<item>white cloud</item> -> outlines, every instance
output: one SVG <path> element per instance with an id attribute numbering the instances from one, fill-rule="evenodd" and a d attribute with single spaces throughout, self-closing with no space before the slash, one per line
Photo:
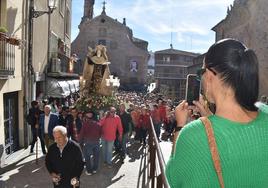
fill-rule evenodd
<path id="1" fill-rule="evenodd" d="M 233 0 L 186 0 L 188 1 L 182 0 L 152 0 L 144 1 L 142 0 L 132 1 L 133 2 L 128 4 L 129 7 L 120 7 L 120 4 L 111 4 L 107 8 L 108 14 L 112 16 L 121 20 L 125 17 L 127 18 L 127 23 L 130 23 L 135 26 L 142 27 L 144 31 L 151 32 L 155 34 L 166 34 L 172 31 L 184 33 L 184 32 L 188 32 L 195 33 L 200 35 L 204 35 L 208 34 L 209 29 L 205 22 L 209 23 L 213 22 L 215 24 L 219 21 L 217 17 L 213 15 L 220 8 L 226 10 L 226 5 L 230 4 Z"/>
<path id="2" fill-rule="evenodd" d="M 153 40 L 160 42 L 168 41 L 168 45 L 170 41 L 170 33 L 173 32 L 174 42 L 180 43 L 184 43 L 187 37 L 194 35 L 196 36 L 200 36 L 201 39 L 192 41 L 192 45 L 200 47 L 202 45 L 207 46 L 209 43 L 207 39 L 211 34 L 210 29 L 225 17 L 227 8 L 234 0 L 145 0 L 137 0 L 133 1 L 117 0 L 113 1 L 109 0 L 106 6 L 106 11 L 107 15 L 119 20 L 118 21 L 122 22 L 123 18 L 126 18 L 127 25 L 131 27 L 134 33 L 137 31 L 145 35 L 155 39 Z M 95 0 L 94 15 L 96 16 L 100 14 L 102 10 L 102 5 L 100 0 Z M 148 40 L 147 38 L 142 37 L 143 39 Z M 153 43 L 153 41 L 149 41 L 149 43 Z"/>

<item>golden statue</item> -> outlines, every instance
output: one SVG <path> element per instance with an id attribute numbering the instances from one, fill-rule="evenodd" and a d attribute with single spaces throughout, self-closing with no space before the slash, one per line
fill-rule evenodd
<path id="1" fill-rule="evenodd" d="M 89 47 L 88 50 L 87 56 L 84 64 L 83 75 L 83 80 L 82 78 L 80 85 L 81 87 L 80 92 L 81 90 L 81 95 L 85 97 L 89 97 L 91 93 L 97 93 L 103 95 L 111 95 L 111 89 L 107 86 L 106 85 L 106 79 L 109 78 L 110 73 L 109 68 L 109 66 L 110 62 L 108 62 L 108 58 L 106 52 L 106 47 L 102 45 L 98 45 L 93 51 L 93 49 Z"/>

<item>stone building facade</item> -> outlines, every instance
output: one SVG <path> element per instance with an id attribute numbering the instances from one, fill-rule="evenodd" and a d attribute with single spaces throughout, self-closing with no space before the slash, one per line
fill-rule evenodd
<path id="1" fill-rule="evenodd" d="M 216 32 L 216 41 L 217 41 L 223 38 L 234 38 L 239 40 L 245 43 L 248 47 L 252 49 L 256 52 L 259 62 L 260 87 L 259 94 L 262 95 L 268 95 L 268 60 L 267 62 L 268 56 L 267 50 L 268 48 L 268 0 L 235 0 L 233 4 L 227 9 L 227 17 L 211 29 Z"/>
<path id="2" fill-rule="evenodd" d="M 111 74 L 119 77 L 121 86 L 126 89 L 138 89 L 145 84 L 146 80 L 147 70 L 147 64 L 149 56 L 148 49 L 147 51 L 148 42 L 134 37 L 132 31 L 126 24 L 126 19 L 124 19 L 122 23 L 106 15 L 105 6 L 103 8 L 102 14 L 96 17 L 92 18 L 92 14 L 94 1 L 90 0 L 85 0 L 84 15 L 80 24 L 79 27 L 80 30 L 78 35 L 72 43 L 72 54 L 77 54 L 80 59 L 84 62 L 86 55 L 88 51 L 88 47 L 95 48 L 96 45 L 100 44 L 105 45 L 107 49 L 108 61 L 112 63 L 109 66 Z"/>
<path id="3" fill-rule="evenodd" d="M 15 161 L 20 158 L 22 152 L 29 152 L 26 150 L 19 150 L 25 148 L 29 145 L 31 138 L 31 133 L 30 126 L 26 123 L 26 118 L 31 101 L 36 99 L 41 92 L 45 92 L 44 84 L 51 81 L 44 78 L 69 79 L 70 75 L 73 79 L 74 73 L 66 73 L 63 78 L 61 76 L 68 65 L 70 57 L 71 31 L 71 14 L 72 0 L 60 0 L 58 6 L 50 15 L 51 19 L 50 29 L 48 26 L 48 0 L 0 0 L 0 27 L 5 27 L 8 31 L 5 37 L 0 33 L 0 167 L 6 166 L 10 163 Z M 33 7 L 35 11 L 43 11 L 44 14 L 34 17 Z M 16 45 L 9 38 L 17 38 L 20 44 Z M 66 85 L 68 89 L 75 84 L 73 82 Z M 46 91 L 51 91 L 55 89 L 49 86 Z M 79 85 L 78 73 L 76 74 L 77 80 L 77 85 Z M 50 40 L 50 46 L 48 54 L 48 40 Z M 60 61 L 53 62 L 53 58 Z M 56 82 L 55 87 L 60 86 Z M 48 33 L 50 33 L 50 38 L 48 38 Z M 32 56 L 32 61 L 29 60 Z M 31 25 L 31 19 L 33 22 Z"/>
<path id="4" fill-rule="evenodd" d="M 163 94 L 170 97 L 171 98 L 181 100 L 185 98 L 186 80 L 186 79 L 188 72 L 188 67 L 192 65 L 193 65 L 193 59 L 199 55 L 199 54 L 183 51 L 171 48 L 166 50 L 156 51 L 155 54 L 155 78 L 158 84 L 158 88 L 162 94 Z"/>
<path id="5" fill-rule="evenodd" d="M 193 64 L 188 67 L 188 73 L 191 74 L 196 74 L 198 70 L 200 70 L 202 68 L 203 64 L 203 60 L 206 54 L 206 53 L 203 54 L 198 56 L 193 59 Z"/>
<path id="6" fill-rule="evenodd" d="M 33 61 L 32 66 L 35 74 L 35 78 L 32 82 L 33 90 L 32 99 L 40 99 L 52 97 L 61 98 L 69 96 L 72 91 L 73 93 L 76 89 L 74 88 L 70 90 L 68 88 L 72 88 L 74 84 L 76 88 L 79 87 L 79 75 L 75 73 L 75 68 L 71 59 L 71 22 L 72 0 L 60 0 L 56 9 L 50 14 L 45 14 L 33 19 Z M 48 10 L 47 0 L 34 1 L 33 7 L 34 6 L 36 10 Z M 50 25 L 47 24 L 50 16 Z"/>
<path id="7" fill-rule="evenodd" d="M 0 35 L 0 167 L 7 165 L 7 161 L 9 157 L 12 158 L 12 154 L 21 148 L 24 147 L 27 142 L 27 126 L 24 122 L 25 104 L 25 85 L 27 82 L 25 75 L 26 75 L 25 68 L 27 61 L 27 50 L 25 47 L 25 43 L 27 36 L 26 32 L 27 18 L 25 14 L 24 14 L 27 8 L 25 1 L 17 0 L 0 0 L 0 27 L 8 29 L 5 38 L 1 32 Z M 6 38 L 16 38 L 20 41 L 20 45 L 15 44 Z"/>

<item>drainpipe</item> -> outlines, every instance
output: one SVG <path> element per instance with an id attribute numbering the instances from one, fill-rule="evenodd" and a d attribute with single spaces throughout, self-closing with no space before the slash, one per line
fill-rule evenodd
<path id="1" fill-rule="evenodd" d="M 23 52 L 22 54 L 23 58 L 23 62 L 22 75 L 24 79 L 23 80 L 23 105 L 24 123 L 23 121 L 24 127 L 24 146 L 26 149 L 30 142 L 29 137 L 28 125 L 26 121 L 26 117 L 28 112 L 29 104 L 29 100 L 31 100 L 31 89 L 30 85 L 29 80 L 31 81 L 31 72 L 29 68 L 29 66 L 31 59 L 30 60 L 31 56 L 32 44 L 31 46 L 32 41 L 29 37 L 31 36 L 30 32 L 32 32 L 31 30 L 32 25 L 30 17 L 31 15 L 30 9 L 32 1 L 33 0 L 31 0 L 29 4 L 29 1 L 24 1 L 25 4 L 23 5 L 24 11 L 25 9 L 23 16 L 25 24 L 25 27 L 22 28 L 23 30 L 22 40 L 28 41 L 28 47 L 22 48 Z"/>

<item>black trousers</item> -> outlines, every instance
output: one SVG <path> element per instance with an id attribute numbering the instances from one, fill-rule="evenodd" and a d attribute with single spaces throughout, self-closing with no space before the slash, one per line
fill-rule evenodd
<path id="1" fill-rule="evenodd" d="M 142 143 L 143 141 L 143 144 L 146 144 L 146 138 L 148 133 L 148 129 L 141 128 L 140 133 L 140 142 Z"/>
<path id="2" fill-rule="evenodd" d="M 33 152 L 33 149 L 35 144 L 37 140 L 37 137 L 39 137 L 41 144 L 41 146 L 43 154 L 46 154 L 45 144 L 43 138 L 41 136 L 41 131 L 39 128 L 38 130 L 35 128 L 31 128 L 32 136 L 31 148 L 31 152 Z"/>

